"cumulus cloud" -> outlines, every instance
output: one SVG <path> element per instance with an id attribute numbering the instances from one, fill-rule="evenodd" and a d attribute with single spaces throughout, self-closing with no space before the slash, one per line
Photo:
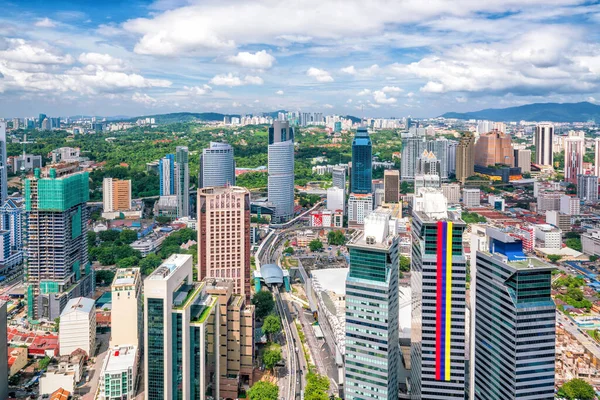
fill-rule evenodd
<path id="1" fill-rule="evenodd" d="M 353 66 L 349 66 L 347 67 L 341 68 L 341 72 L 351 75 L 355 75 L 357 72 L 355 67 Z"/>
<path id="2" fill-rule="evenodd" d="M 275 93 L 278 95 L 283 95 L 284 93 L 284 91 L 283 90 L 279 90 Z"/>
<path id="3" fill-rule="evenodd" d="M 117 71 L 125 69 L 125 64 L 121 59 L 113 57 L 109 54 L 93 53 L 82 53 L 78 58 L 79 62 L 85 65 L 101 66 L 109 70 Z"/>
<path id="4" fill-rule="evenodd" d="M 205 84 L 201 86 L 194 86 L 192 87 L 184 86 L 184 90 L 185 94 L 187 94 L 197 96 L 202 96 L 208 94 L 212 92 L 212 87 L 208 85 Z"/>
<path id="5" fill-rule="evenodd" d="M 397 102 L 397 99 L 392 97 L 387 97 L 386 93 L 382 91 L 374 91 L 373 94 L 374 101 L 379 104 L 392 104 Z"/>
<path id="6" fill-rule="evenodd" d="M 209 83 L 218 86 L 227 86 L 231 87 L 249 85 L 262 85 L 264 82 L 262 78 L 257 76 L 250 76 L 248 75 L 243 78 L 239 76 L 232 73 L 224 74 L 217 75 L 211 79 Z"/>
<path id="7" fill-rule="evenodd" d="M 0 51 L 0 60 L 17 62 L 22 63 L 27 63 L 44 64 L 48 65 L 53 64 L 72 64 L 74 61 L 73 57 L 69 55 L 63 55 L 57 50 L 45 44 L 28 42 L 23 39 L 4 39 L 7 46 L 5 50 Z"/>
<path id="8" fill-rule="evenodd" d="M 371 94 L 371 90 L 367 89 L 365 89 L 361 90 L 361 91 L 357 93 L 357 96 L 363 96 Z"/>
<path id="9" fill-rule="evenodd" d="M 151 105 L 157 103 L 156 99 L 146 94 L 138 93 L 140 92 L 136 92 L 132 95 L 131 100 L 135 102 L 146 105 Z"/>
<path id="10" fill-rule="evenodd" d="M 237 55 L 228 57 L 227 60 L 230 63 L 238 65 L 249 68 L 260 69 L 268 69 L 272 67 L 276 60 L 271 54 L 269 54 L 264 50 L 255 53 L 245 52 L 239 52 Z"/>
<path id="11" fill-rule="evenodd" d="M 316 67 L 312 67 L 307 70 L 306 75 L 313 78 L 319 82 L 325 83 L 329 82 L 333 82 L 334 80 L 330 73 L 327 71 L 322 69 L 314 68 Z"/>
<path id="12" fill-rule="evenodd" d="M 385 93 L 392 93 L 397 94 L 403 92 L 403 89 L 398 87 L 392 86 L 386 86 L 382 88 L 381 91 Z"/>
<path id="13" fill-rule="evenodd" d="M 56 27 L 56 23 L 50 19 L 46 17 L 46 18 L 39 19 L 34 25 L 37 27 L 50 28 Z"/>

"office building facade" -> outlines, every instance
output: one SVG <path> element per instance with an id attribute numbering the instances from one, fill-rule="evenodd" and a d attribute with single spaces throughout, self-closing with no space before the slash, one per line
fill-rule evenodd
<path id="1" fill-rule="evenodd" d="M 359 127 L 352 142 L 352 160 L 351 183 L 352 192 L 358 194 L 366 194 L 372 192 L 372 146 L 367 127 Z"/>
<path id="2" fill-rule="evenodd" d="M 401 170 L 401 181 L 414 181 L 417 166 L 417 162 L 423 151 L 427 149 L 427 145 L 426 138 L 423 136 L 410 135 L 410 134 L 402 138 L 402 147 Z"/>
<path id="3" fill-rule="evenodd" d="M 200 160 L 199 188 L 211 187 L 230 186 L 235 185 L 235 169 L 234 152 L 233 147 L 225 143 L 211 142 L 209 148 L 203 150 Z"/>
<path id="4" fill-rule="evenodd" d="M 511 142 L 511 136 L 498 131 L 481 134 L 475 145 L 475 153 L 474 164 L 485 167 L 492 165 L 501 164 L 506 165 L 510 167 L 514 167 L 514 151 Z"/>
<path id="5" fill-rule="evenodd" d="M 470 133 L 466 133 L 461 139 L 456 149 L 456 179 L 464 184 L 466 179 L 474 175 L 474 149 L 475 137 Z"/>
<path id="6" fill-rule="evenodd" d="M 527 173 L 531 172 L 531 150 L 525 149 L 515 149 L 514 152 L 515 167 L 520 167 L 522 173 Z"/>
<path id="7" fill-rule="evenodd" d="M 239 187 L 215 187 L 198 190 L 198 246 L 199 280 L 207 278 L 228 278 L 234 280 L 234 293 L 241 295 L 246 299 L 250 300 L 250 195 L 247 189 Z"/>
<path id="8" fill-rule="evenodd" d="M 177 218 L 187 217 L 190 215 L 189 190 L 189 152 L 187 147 L 183 146 L 176 146 L 175 163 L 175 195 L 177 199 Z"/>
<path id="9" fill-rule="evenodd" d="M 8 196 L 8 181 L 7 172 L 8 164 L 6 148 L 6 122 L 0 122 L 0 205 L 5 203 Z"/>
<path id="10" fill-rule="evenodd" d="M 565 162 L 564 177 L 565 181 L 573 184 L 577 184 L 578 175 L 583 174 L 583 157 L 585 153 L 585 142 L 583 138 L 579 137 L 567 137 L 565 140 L 565 151 L 564 164 Z"/>
<path id="11" fill-rule="evenodd" d="M 400 174 L 398 170 L 384 170 L 384 203 L 399 203 L 400 185 Z"/>
<path id="12" fill-rule="evenodd" d="M 293 218 L 294 212 L 294 129 L 290 127 L 288 122 L 282 121 L 275 121 L 269 129 L 268 164 L 268 198 L 274 207 L 273 222 L 285 222 Z"/>
<path id="13" fill-rule="evenodd" d="M 346 167 L 342 166 L 334 166 L 332 172 L 332 185 L 339 188 L 343 189 L 345 192 L 346 188 Z"/>
<path id="14" fill-rule="evenodd" d="M 44 171 L 36 170 L 34 176 L 25 180 L 25 202 L 27 247 L 26 252 L 26 264 L 28 317 L 33 320 L 44 319 L 52 321 L 59 317 L 68 300 L 75 297 L 91 297 L 95 288 L 94 273 L 88 258 L 87 236 L 89 213 L 86 203 L 89 199 L 89 176 L 88 172 L 62 173 L 60 169 L 49 168 Z"/>
<path id="15" fill-rule="evenodd" d="M 110 212 L 131 210 L 131 180 L 121 180 L 114 178 L 103 178 L 103 209 L 105 213 Z"/>
<path id="16" fill-rule="evenodd" d="M 577 197 L 581 200 L 585 202 L 597 202 L 599 198 L 598 195 L 598 177 L 594 175 L 578 175 L 577 180 Z"/>
<path id="17" fill-rule="evenodd" d="M 175 194 L 175 154 L 168 154 L 159 160 L 158 168 L 159 174 L 159 180 L 160 196 L 169 196 Z"/>
<path id="18" fill-rule="evenodd" d="M 349 400 L 367 399 L 396 400 L 398 395 L 399 346 L 398 342 L 399 328 L 398 311 L 399 303 L 398 276 L 399 254 L 399 238 L 396 234 L 396 220 L 386 213 L 373 212 L 365 218 L 364 231 L 352 239 L 348 246 L 350 257 L 350 269 L 346 280 L 345 371 L 345 398 Z"/>
<path id="19" fill-rule="evenodd" d="M 489 250 L 476 252 L 474 331 L 474 362 L 472 368 L 474 375 L 473 400 L 503 400 L 515 399 L 554 400 L 555 354 L 555 305 L 551 295 L 551 279 L 552 267 L 539 259 L 529 258 L 523 254 L 521 241 L 495 228 L 486 228 L 489 239 Z"/>
<path id="20" fill-rule="evenodd" d="M 536 150 L 535 159 L 535 163 L 539 165 L 549 166 L 553 166 L 553 148 L 554 130 L 554 126 L 550 124 L 541 124 L 536 126 L 534 140 L 534 146 Z"/>
<path id="21" fill-rule="evenodd" d="M 373 210 L 373 202 L 374 204 L 373 194 L 360 194 L 350 193 L 348 200 L 348 227 L 357 227 L 361 226 L 364 222 L 364 218 L 370 214 Z"/>

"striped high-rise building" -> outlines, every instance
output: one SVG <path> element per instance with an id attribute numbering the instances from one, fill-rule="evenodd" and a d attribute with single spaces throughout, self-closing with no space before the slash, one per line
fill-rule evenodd
<path id="1" fill-rule="evenodd" d="M 234 151 L 231 145 L 225 143 L 211 142 L 209 148 L 203 150 L 200 160 L 199 188 L 210 187 L 215 187 L 231 185 L 235 185 L 235 170 Z"/>
<path id="2" fill-rule="evenodd" d="M 160 159 L 158 167 L 159 171 L 159 180 L 160 196 L 169 196 L 175 194 L 174 178 L 175 174 L 175 154 L 167 154 L 166 156 Z"/>
<path id="3" fill-rule="evenodd" d="M 177 218 L 187 217 L 190 215 L 189 182 L 189 154 L 188 147 L 182 146 L 176 146 L 175 162 L 175 166 L 174 170 L 175 174 L 175 193 L 177 201 Z"/>
<path id="4" fill-rule="evenodd" d="M 552 151 L 554 132 L 554 126 L 550 124 L 541 124 L 536 126 L 535 131 L 534 143 L 535 153 L 535 163 L 540 165 L 553 166 L 553 149 Z"/>
<path id="5" fill-rule="evenodd" d="M 411 354 L 411 398 L 415 400 L 419 399 L 438 400 L 465 398 L 465 367 L 466 361 L 465 326 L 466 259 L 463 252 L 462 237 L 466 224 L 455 215 L 447 211 L 446 199 L 440 191 L 426 188 L 421 191 L 420 198 L 415 198 L 412 227 L 413 243 L 411 270 L 412 305 Z"/>

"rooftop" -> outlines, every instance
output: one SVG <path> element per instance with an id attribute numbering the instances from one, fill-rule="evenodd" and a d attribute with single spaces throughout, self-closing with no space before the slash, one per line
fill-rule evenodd
<path id="1" fill-rule="evenodd" d="M 182 266 L 188 261 L 192 259 L 192 255 L 184 254 L 173 254 L 158 267 L 147 279 L 154 280 L 165 280 L 176 270 Z"/>
<path id="2" fill-rule="evenodd" d="M 527 269 L 554 269 L 554 267 L 542 260 L 534 257 L 526 257 L 522 259 L 518 260 L 509 261 L 507 257 L 499 253 L 492 253 L 488 251 L 482 251 L 480 252 L 494 258 L 499 259 L 508 265 L 518 270 Z"/>
<path id="3" fill-rule="evenodd" d="M 95 306 L 95 302 L 93 299 L 82 297 L 77 297 L 79 298 L 74 298 L 69 301 L 64 308 L 61 316 L 75 311 L 89 313 L 93 311 Z"/>
<path id="4" fill-rule="evenodd" d="M 235 193 L 240 194 L 249 193 L 247 189 L 242 187 L 236 186 L 230 186 L 226 187 L 209 187 L 197 190 L 199 195 L 205 194 L 206 195 L 213 195 L 225 193 Z"/>
<path id="5" fill-rule="evenodd" d="M 102 371 L 104 373 L 115 373 L 120 372 L 134 366 L 137 355 L 137 347 L 132 345 L 130 346 L 117 346 L 110 349 L 106 358 L 103 364 Z"/>

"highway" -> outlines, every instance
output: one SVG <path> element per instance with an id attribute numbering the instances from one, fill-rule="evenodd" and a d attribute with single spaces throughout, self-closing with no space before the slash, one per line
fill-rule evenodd
<path id="1" fill-rule="evenodd" d="M 291 322 L 288 314 L 285 309 L 281 296 L 277 287 L 273 286 L 273 292 L 276 302 L 276 306 L 282 322 L 283 331 L 285 335 L 285 354 L 287 354 L 287 367 L 288 371 L 287 382 L 287 389 L 283 398 L 286 400 L 291 400 L 295 399 L 298 392 L 296 389 L 298 382 L 298 360 L 297 347 L 295 343 L 295 339 L 292 333 Z"/>

